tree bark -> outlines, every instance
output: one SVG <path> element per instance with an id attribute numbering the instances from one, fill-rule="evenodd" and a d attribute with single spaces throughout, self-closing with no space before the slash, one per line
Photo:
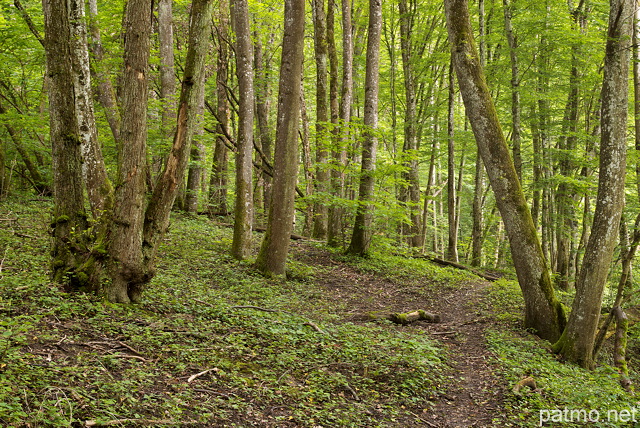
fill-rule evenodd
<path id="1" fill-rule="evenodd" d="M 173 0 L 158 0 L 158 37 L 160 61 L 160 99 L 162 103 L 161 127 L 162 136 L 173 137 L 176 120 L 176 79 L 174 67 L 173 16 L 172 6 Z"/>
<path id="2" fill-rule="evenodd" d="M 72 43 L 73 73 L 77 119 L 82 143 L 81 148 L 83 160 L 82 169 L 88 197 L 93 217 L 97 218 L 113 206 L 113 189 L 108 177 L 102 154 L 102 150 L 98 140 L 96 123 L 94 113 L 89 56 L 85 15 L 84 2 L 77 0 L 71 0 L 69 4 L 72 36 Z"/>
<path id="3" fill-rule="evenodd" d="M 382 20 L 381 0 L 369 0 L 369 15 L 365 89 L 364 126 L 362 148 L 362 162 L 360 176 L 358 203 L 351 242 L 347 252 L 356 255 L 363 256 L 368 253 L 372 234 L 372 214 L 373 208 L 370 204 L 374 196 L 374 175 L 378 140 L 376 133 L 378 122 L 379 65 L 379 56 Z"/>
<path id="4" fill-rule="evenodd" d="M 256 268 L 268 276 L 285 274 L 286 262 L 293 225 L 295 188 L 297 174 L 298 152 L 297 143 L 299 120 L 303 54 L 305 0 L 285 0 L 284 25 L 284 32 L 280 70 L 275 152 L 274 157 L 274 174 L 272 188 L 272 200 L 279 203 L 272 203 L 269 212 L 266 232 L 256 262 Z"/>
<path id="5" fill-rule="evenodd" d="M 53 281 L 73 287 L 83 286 L 87 278 L 76 273 L 81 261 L 76 247 L 88 225 L 84 205 L 80 132 L 77 120 L 74 92 L 72 54 L 72 32 L 70 20 L 70 12 L 67 1 L 51 0 L 43 0 L 45 32 L 45 45 L 49 86 L 50 134 L 53 166 L 54 216 L 52 224 L 53 231 L 51 276 Z"/>
<path id="6" fill-rule="evenodd" d="M 456 201 L 455 157 L 455 80 L 454 76 L 453 61 L 449 68 L 448 106 L 448 121 L 447 178 L 447 202 L 448 224 L 448 234 L 447 259 L 458 262 L 457 236 L 458 230 L 458 221 Z"/>
<path id="7" fill-rule="evenodd" d="M 405 98 L 403 161 L 405 171 L 401 174 L 404 183 L 400 191 L 405 194 L 399 198 L 407 204 L 411 224 L 408 230 L 408 242 L 411 247 L 418 247 L 422 245 L 421 233 L 420 194 L 418 152 L 418 137 L 417 80 L 415 70 L 415 62 L 414 47 L 412 41 L 412 36 L 415 32 L 414 27 L 415 16 L 418 11 L 412 6 L 410 11 L 406 0 L 400 0 L 398 4 L 400 13 L 401 52 L 402 58 L 404 80 Z"/>
<path id="8" fill-rule="evenodd" d="M 484 75 L 476 49 L 466 0 L 445 0 L 445 7 L 450 43 L 459 85 L 467 113 L 491 183 L 510 240 L 512 256 L 525 303 L 525 326 L 534 330 L 541 337 L 551 341 L 558 340 L 564 326 L 564 313 L 560 302 L 556 299 L 551 282 L 549 270 L 512 160 L 510 155 Z"/>
<path id="9" fill-rule="evenodd" d="M 327 165 L 329 150 L 329 137 L 328 133 L 329 111 L 327 103 L 328 99 L 328 67 L 327 20 L 324 0 L 313 0 L 314 46 L 316 69 L 316 149 L 315 192 L 320 194 L 322 199 L 328 188 L 330 172 Z M 325 239 L 327 235 L 327 228 L 328 214 L 326 200 L 318 200 L 314 205 L 313 229 L 312 236 L 317 239 Z"/>
<path id="10" fill-rule="evenodd" d="M 98 13 L 97 0 L 89 0 L 90 29 L 91 35 L 91 43 L 90 48 L 93 55 L 93 65 L 94 79 L 97 83 L 96 88 L 99 102 L 104 110 L 106 118 L 115 141 L 119 141 L 121 124 L 121 117 L 117 105 L 115 91 L 110 77 L 103 63 L 104 53 L 99 26 L 97 21 Z"/>
<path id="11" fill-rule="evenodd" d="M 513 3 L 509 0 L 503 0 L 505 29 L 507 41 L 509 46 L 511 69 L 511 92 L 512 100 L 511 104 L 512 122 L 512 129 L 511 138 L 514 166 L 519 179 L 522 180 L 522 166 L 521 143 L 521 120 L 520 91 L 519 87 L 520 81 L 519 74 L 518 45 L 517 37 L 512 25 Z"/>
<path id="12" fill-rule="evenodd" d="M 236 70 L 239 88 L 239 118 L 236 159 L 236 188 L 234 233 L 232 245 L 232 255 L 238 259 L 244 259 L 250 254 L 251 246 L 251 236 L 253 221 L 253 193 L 252 170 L 254 103 L 253 47 L 251 36 L 248 5 L 247 0 L 232 0 L 231 7 L 232 24 L 236 37 Z"/>
<path id="13" fill-rule="evenodd" d="M 624 203 L 624 193 L 626 162 L 626 142 L 629 58 L 635 0 L 611 0 L 610 5 L 608 38 L 606 48 L 602 94 L 602 103 L 599 182 L 593 226 L 576 286 L 576 294 L 567 326 L 562 336 L 554 346 L 555 350 L 570 361 L 575 362 L 586 368 L 594 368 L 593 352 L 594 342 L 599 320 L 604 287 L 613 255 L 621 215 Z"/>
<path id="14" fill-rule="evenodd" d="M 133 298 L 129 294 L 129 283 L 136 284 L 148 281 L 143 265 L 142 254 L 142 235 L 143 229 L 146 164 L 147 108 L 151 19 L 151 0 L 130 0 L 126 6 L 124 22 L 124 59 L 122 81 L 122 122 L 118 147 L 118 170 L 115 185 L 115 203 L 109 245 L 111 282 L 104 291 L 109 301 L 127 303 Z"/>
<path id="15" fill-rule="evenodd" d="M 224 141 L 224 129 L 228 129 L 230 111 L 227 96 L 228 71 L 229 56 L 227 44 L 228 40 L 228 13 L 229 9 L 228 0 L 221 0 L 219 5 L 220 13 L 220 21 L 217 29 L 218 39 L 218 53 L 216 83 L 217 111 L 216 117 L 219 122 L 217 127 L 218 133 L 214 151 L 213 164 L 210 181 L 209 202 L 209 211 L 223 216 L 228 213 L 227 198 L 228 174 L 228 151 Z"/>
<path id="16" fill-rule="evenodd" d="M 341 6 L 342 14 L 342 86 L 340 95 L 339 114 L 339 124 L 336 128 L 338 140 L 332 156 L 336 165 L 331 171 L 331 188 L 332 196 L 337 199 L 344 198 L 345 194 L 345 176 L 344 171 L 347 161 L 347 153 L 346 148 L 349 144 L 351 112 L 353 100 L 353 57 L 354 53 L 352 27 L 352 17 L 351 0 L 342 0 Z M 344 208 L 335 202 L 328 207 L 328 232 L 327 241 L 328 245 L 336 247 L 340 245 L 343 233 L 343 224 Z M 329 40 L 330 58 L 337 56 L 335 52 L 335 42 Z M 331 75 L 337 75 L 337 63 L 335 67 L 331 66 Z M 333 4 L 334 0 L 328 0 Z"/>

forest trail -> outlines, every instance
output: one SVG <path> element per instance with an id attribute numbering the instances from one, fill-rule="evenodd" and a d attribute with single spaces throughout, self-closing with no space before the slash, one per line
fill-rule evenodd
<path id="1" fill-rule="evenodd" d="M 422 412 L 415 415 L 421 426 L 436 428 L 456 428 L 504 426 L 503 399 L 506 383 L 496 372 L 491 353 L 488 349 L 485 338 L 485 329 L 490 320 L 481 308 L 485 300 L 488 283 L 479 278 L 457 287 L 405 284 L 367 272 L 335 260 L 325 251 L 308 246 L 303 243 L 297 243 L 296 256 L 306 263 L 324 267 L 325 271 L 316 276 L 316 282 L 336 300 L 336 307 L 348 307 L 343 314 L 345 321 L 358 322 L 371 322 L 363 319 L 363 314 L 374 312 L 384 313 L 405 312 L 422 309 L 441 315 L 440 323 L 415 322 L 407 326 L 398 326 L 399 329 L 413 329 L 428 334 L 446 350 L 450 369 L 445 375 L 445 381 L 432 401 L 424 403 Z"/>

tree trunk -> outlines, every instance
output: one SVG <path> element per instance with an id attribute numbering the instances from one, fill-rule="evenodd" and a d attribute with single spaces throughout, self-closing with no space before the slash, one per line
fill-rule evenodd
<path id="1" fill-rule="evenodd" d="M 98 19 L 98 13 L 97 0 L 89 0 L 89 6 L 91 41 L 90 47 L 93 55 L 93 69 L 95 70 L 94 79 L 97 83 L 97 97 L 99 102 L 104 110 L 106 118 L 115 141 L 119 141 L 121 124 L 121 117 L 117 105 L 115 91 L 109 74 L 103 63 L 104 51 L 97 19 Z"/>
<path id="2" fill-rule="evenodd" d="M 247 0 L 232 0 L 232 7 L 231 12 L 233 29 L 236 35 L 236 70 L 239 88 L 239 120 L 236 159 L 236 188 L 234 234 L 232 246 L 232 255 L 239 260 L 244 259 L 250 254 L 251 246 L 251 235 L 253 223 L 253 192 L 252 171 L 254 100 L 253 49 Z"/>
<path id="3" fill-rule="evenodd" d="M 272 189 L 272 199 L 279 202 L 271 204 L 268 217 L 267 228 L 255 266 L 266 275 L 284 275 L 294 216 L 294 202 L 297 173 L 298 153 L 297 143 L 300 109 L 304 32 L 304 0 L 285 0 L 284 31 L 280 71 L 275 153 L 274 160 L 274 173 Z"/>
<path id="4" fill-rule="evenodd" d="M 381 0 L 369 0 L 369 18 L 366 63 L 364 122 L 364 126 L 362 146 L 362 161 L 359 190 L 358 203 L 351 242 L 347 252 L 351 254 L 363 256 L 367 254 L 370 246 L 372 233 L 372 214 L 373 209 L 371 205 L 374 195 L 374 176 L 378 139 L 376 135 L 378 119 L 379 67 L 379 55 L 382 21 Z"/>
<path id="5" fill-rule="evenodd" d="M 160 61 L 160 99 L 162 103 L 161 126 L 161 131 L 162 135 L 169 138 L 173 136 L 176 120 L 176 78 L 174 68 L 173 18 L 172 6 L 173 0 L 158 0 L 158 37 Z"/>
<path id="6" fill-rule="evenodd" d="M 398 4 L 400 13 L 401 50 L 403 66 L 405 97 L 404 136 L 403 153 L 403 162 L 405 169 L 402 175 L 403 181 L 407 183 L 400 189 L 407 195 L 400 198 L 408 204 L 409 217 L 411 224 L 408 231 L 408 242 L 411 247 L 418 247 L 422 245 L 421 233 L 420 198 L 418 151 L 418 137 L 417 84 L 414 61 L 413 44 L 411 39 L 414 32 L 414 21 L 417 10 L 409 10 L 406 0 L 400 0 Z"/>
<path id="7" fill-rule="evenodd" d="M 327 166 L 329 141 L 328 129 L 327 125 L 329 121 L 328 98 L 328 57 L 327 34 L 327 22 L 324 0 L 313 0 L 314 46 L 316 69 L 316 155 L 315 182 L 315 192 L 323 196 L 327 192 L 330 171 Z M 318 200 L 314 205 L 313 230 L 312 237 L 319 239 L 325 239 L 327 235 L 327 228 L 328 214 L 326 200 Z"/>
<path id="8" fill-rule="evenodd" d="M 586 368 L 594 368 L 593 352 L 594 342 L 599 320 L 604 287 L 611 263 L 624 201 L 624 192 L 626 161 L 626 142 L 629 56 L 635 0 L 611 0 L 608 35 L 605 59 L 602 95 L 602 131 L 600 143 L 600 167 L 598 191 L 593 225 L 576 286 L 576 294 L 566 329 L 558 342 L 554 345 L 554 349 L 570 361 L 575 362 Z"/>
<path id="9" fill-rule="evenodd" d="M 86 186 L 88 198 L 94 218 L 99 217 L 103 212 L 112 208 L 113 202 L 113 189 L 108 178 L 102 154 L 102 150 L 98 140 L 96 123 L 94 113 L 87 39 L 87 32 L 84 5 L 84 1 L 70 0 L 69 7 L 72 36 L 71 41 L 72 45 L 73 73 L 77 119 L 82 143 L 81 148 L 83 160 L 82 166 L 83 176 Z"/>
<path id="10" fill-rule="evenodd" d="M 228 150 L 224 141 L 224 129 L 229 129 L 229 119 L 230 111 L 227 96 L 228 71 L 229 56 L 227 44 L 228 40 L 228 13 L 229 9 L 228 0 L 221 0 L 219 5 L 220 15 L 220 21 L 217 29 L 218 37 L 218 52 L 216 86 L 217 105 L 218 135 L 215 146 L 213 160 L 213 166 L 210 179 L 209 208 L 210 212 L 221 215 L 228 214 L 227 197 L 228 175 Z"/>
<path id="11" fill-rule="evenodd" d="M 564 326 L 564 312 L 553 291 L 550 275 L 530 213 L 493 104 L 476 49 L 469 17 L 467 0 L 445 0 L 445 6 L 450 43 L 459 85 L 471 125 L 486 168 L 511 245 L 512 256 L 525 302 L 525 327 L 534 329 L 540 337 L 553 341 L 558 339 Z"/>
<path id="12" fill-rule="evenodd" d="M 78 271 L 81 261 L 75 248 L 82 244 L 83 234 L 88 225 L 84 205 L 80 132 L 77 120 L 74 92 L 72 56 L 72 32 L 68 7 L 66 1 L 44 0 L 43 4 L 45 31 L 45 45 L 49 86 L 50 133 L 54 178 L 53 182 L 54 200 L 54 208 L 51 276 L 53 281 L 76 287 L 84 285 L 87 279 L 85 274 Z"/>
<path id="13" fill-rule="evenodd" d="M 448 152 L 447 181 L 447 202 L 448 224 L 448 235 L 447 258 L 452 261 L 458 262 L 457 237 L 458 228 L 457 223 L 456 194 L 455 163 L 455 82 L 453 64 L 452 60 L 449 70 L 448 107 Z"/>
<path id="14" fill-rule="evenodd" d="M 512 101 L 511 105 L 512 119 L 512 128 L 511 139 L 514 165 L 518 178 L 522 180 L 521 131 L 521 117 L 519 80 L 519 65 L 517 52 L 518 46 L 517 37 L 513 29 L 512 22 L 513 5 L 510 0 L 503 0 L 505 29 L 509 49 L 511 66 L 511 89 Z"/>
<path id="15" fill-rule="evenodd" d="M 122 82 L 122 124 L 118 149 L 118 169 L 115 186 L 115 203 L 109 243 L 111 283 L 107 285 L 104 291 L 109 301 L 127 303 L 133 299 L 129 292 L 129 284 L 139 284 L 147 281 L 142 258 L 142 241 L 145 195 L 148 82 L 151 20 L 151 0 L 130 0 L 126 6 L 124 22 L 124 58 Z"/>
<path id="16" fill-rule="evenodd" d="M 255 37 L 255 55 L 254 59 L 255 63 L 255 73 L 257 77 L 255 95 L 255 111 L 258 128 L 260 147 L 267 160 L 271 161 L 272 157 L 272 144 L 271 132 L 268 124 L 269 100 L 269 88 L 268 84 L 269 74 L 269 65 L 264 61 L 262 45 L 256 32 Z M 263 186 L 263 209 L 265 214 L 268 213 L 271 194 L 271 176 L 263 172 L 260 172 Z M 259 163 L 263 165 L 262 158 Z"/>

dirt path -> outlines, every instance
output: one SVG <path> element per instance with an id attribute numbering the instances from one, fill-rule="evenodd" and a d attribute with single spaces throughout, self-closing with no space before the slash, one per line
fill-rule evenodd
<path id="1" fill-rule="evenodd" d="M 367 273 L 335 260 L 327 252 L 297 243 L 297 257 L 306 262 L 325 267 L 325 271 L 317 276 L 317 283 L 327 291 L 338 307 L 346 305 L 348 311 L 343 314 L 346 320 L 363 323 L 361 315 L 374 311 L 403 312 L 419 309 L 425 309 L 441 315 L 441 322 L 436 324 L 417 322 L 405 327 L 398 328 L 422 330 L 448 350 L 447 360 L 451 367 L 446 379 L 445 387 L 434 400 L 430 411 L 419 415 L 422 421 L 420 425 L 434 428 L 503 426 L 505 422 L 501 416 L 503 403 L 504 381 L 495 372 L 484 336 L 485 329 L 489 320 L 481 314 L 480 307 L 488 284 L 480 279 L 455 288 L 442 287 L 435 289 L 417 284 L 399 284 L 391 280 Z"/>

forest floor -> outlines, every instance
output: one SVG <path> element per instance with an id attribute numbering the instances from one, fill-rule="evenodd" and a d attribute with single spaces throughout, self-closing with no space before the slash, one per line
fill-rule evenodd
<path id="1" fill-rule="evenodd" d="M 444 287 L 433 291 L 430 296 L 415 292 L 414 287 L 407 287 L 401 282 L 394 281 L 380 275 L 364 272 L 345 263 L 338 262 L 326 251 L 300 243 L 294 246 L 296 258 L 308 264 L 325 267 L 323 273 L 316 277 L 316 284 L 321 287 L 338 303 L 346 302 L 351 311 L 343 313 L 345 322 L 370 322 L 361 314 L 390 313 L 401 313 L 421 309 L 440 315 L 440 322 L 418 321 L 404 327 L 416 334 L 424 334 L 437 341 L 447 350 L 449 366 L 444 387 L 434 399 L 434 408 L 420 417 L 424 426 L 443 428 L 504 426 L 506 421 L 503 406 L 503 395 L 508 383 L 499 375 L 493 354 L 489 351 L 485 334 L 485 327 L 491 320 L 486 308 L 488 282 L 480 279 L 466 281 L 459 287 Z"/>
<path id="2" fill-rule="evenodd" d="M 311 240 L 292 241 L 287 278 L 266 278 L 256 272 L 250 260 L 241 262 L 230 257 L 231 229 L 206 217 L 173 213 L 171 229 L 158 253 L 157 274 L 139 305 L 112 305 L 91 294 L 67 291 L 49 281 L 49 206 L 46 201 L 17 198 L 0 204 L 0 426 L 21 428 L 114 426 L 121 427 L 273 428 L 540 427 L 540 410 L 570 408 L 627 410 L 640 403 L 621 389 L 615 372 L 605 361 L 597 371 L 586 371 L 558 361 L 548 345 L 522 328 L 523 300 L 517 282 L 505 278 L 489 283 L 466 270 L 440 266 L 424 259 L 396 253 L 403 250 L 383 242 L 368 258 L 355 258 Z M 441 322 L 418 321 L 400 326 L 379 316 L 418 310 L 439 314 Z M 534 377 L 539 388 L 514 394 L 512 387 L 528 375 Z M 640 349 L 630 338 L 630 356 Z M 262 235 L 255 233 L 255 252 Z M 567 422 L 562 427 L 584 426 Z"/>

